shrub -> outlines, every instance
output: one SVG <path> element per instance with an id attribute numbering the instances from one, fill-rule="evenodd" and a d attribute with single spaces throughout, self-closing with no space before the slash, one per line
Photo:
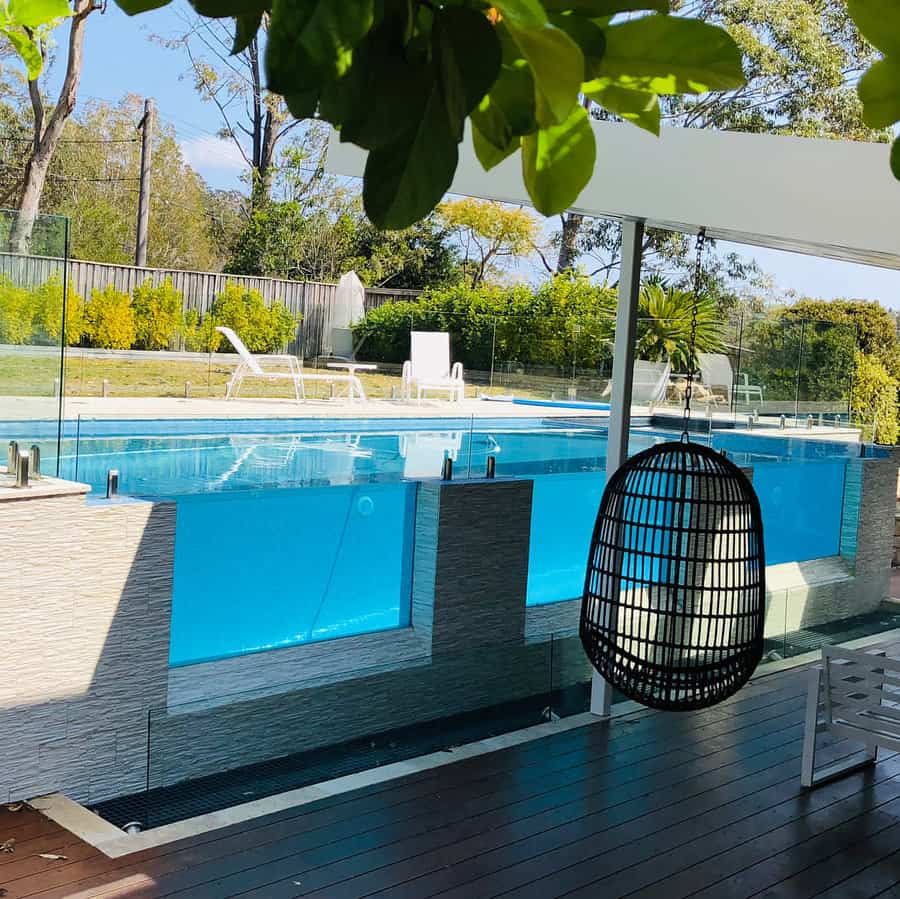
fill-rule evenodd
<path id="1" fill-rule="evenodd" d="M 886 366 L 873 355 L 857 352 L 852 400 L 852 410 L 854 421 L 862 426 L 863 439 L 885 444 L 896 444 L 898 437 L 897 381 L 891 376 Z"/>
<path id="2" fill-rule="evenodd" d="M 221 336 L 215 329 L 215 321 L 210 314 L 201 319 L 197 310 L 191 309 L 184 313 L 181 329 L 181 334 L 185 350 L 192 352 L 200 352 L 209 353 L 217 350 L 221 340 Z"/>
<path id="3" fill-rule="evenodd" d="M 34 315 L 33 300 L 30 292 L 24 288 L 16 287 L 11 280 L 6 277 L 0 277 L 0 343 L 11 344 L 26 344 L 32 337 L 32 322 Z"/>
<path id="4" fill-rule="evenodd" d="M 102 291 L 94 289 L 85 308 L 85 335 L 90 344 L 95 347 L 115 349 L 128 349 L 134 344 L 136 336 L 134 311 L 128 294 L 116 290 L 110 284 Z"/>
<path id="5" fill-rule="evenodd" d="M 264 299 L 258 291 L 245 288 L 236 282 L 228 281 L 221 293 L 216 296 L 209 314 L 204 321 L 211 318 L 215 324 L 232 328 L 240 337 L 251 353 L 272 353 L 282 351 L 287 343 L 293 338 L 299 319 L 290 313 L 282 303 L 274 303 L 270 308 L 266 307 Z M 231 347 L 217 340 L 213 349 L 222 348 L 231 351 Z"/>
<path id="6" fill-rule="evenodd" d="M 174 288 L 171 279 L 167 278 L 163 284 L 156 286 L 148 279 L 133 291 L 133 305 L 135 321 L 136 345 L 139 349 L 152 350 L 161 350 L 168 349 L 177 337 L 182 323 L 182 293 Z"/>
<path id="7" fill-rule="evenodd" d="M 462 361 L 467 368 L 485 370 L 495 363 L 550 366 L 570 370 L 574 364 L 580 368 L 601 366 L 611 358 L 611 340 L 614 329 L 615 294 L 607 288 L 591 285 L 587 280 L 562 276 L 549 281 L 536 291 L 525 286 L 505 287 L 482 285 L 476 288 L 460 286 L 435 290 L 423 294 L 418 302 L 387 303 L 370 312 L 354 328 L 354 340 L 372 360 L 397 363 L 409 358 L 409 330 L 447 331 L 451 334 L 454 360 Z"/>
<path id="8" fill-rule="evenodd" d="M 43 340 L 53 343 L 59 343 L 62 329 L 63 301 L 63 281 L 55 274 L 42 285 L 33 291 L 32 298 L 34 308 L 33 329 L 34 340 L 38 342 Z M 65 300 L 66 306 L 65 343 L 68 347 L 80 344 L 84 329 L 84 300 L 75 290 L 70 280 Z"/>

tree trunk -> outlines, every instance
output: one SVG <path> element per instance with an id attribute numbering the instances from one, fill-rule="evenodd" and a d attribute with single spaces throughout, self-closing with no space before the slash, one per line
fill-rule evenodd
<path id="1" fill-rule="evenodd" d="M 279 125 L 278 117 L 270 107 L 265 115 L 263 132 L 261 138 L 261 150 L 254 179 L 256 189 L 254 195 L 252 204 L 254 208 L 267 202 L 271 199 L 273 172 Z"/>
<path id="2" fill-rule="evenodd" d="M 573 270 L 579 254 L 577 244 L 584 216 L 577 213 L 571 212 L 563 216 L 561 240 L 556 269 L 557 273 L 563 273 Z"/>
<path id="3" fill-rule="evenodd" d="M 28 85 L 34 116 L 34 141 L 32 151 L 26 165 L 24 180 L 18 206 L 18 213 L 10 239 L 12 252 L 26 254 L 30 249 L 31 237 L 37 215 L 48 170 L 64 129 L 65 124 L 75 107 L 83 63 L 84 32 L 87 16 L 95 9 L 94 0 L 75 0 L 69 38 L 66 71 L 56 104 L 44 128 L 44 110 L 37 84 L 33 82 Z"/>

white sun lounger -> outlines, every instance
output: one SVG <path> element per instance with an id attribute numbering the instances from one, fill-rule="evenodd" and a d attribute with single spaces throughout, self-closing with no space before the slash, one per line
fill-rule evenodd
<path id="1" fill-rule="evenodd" d="M 411 359 L 404 363 L 402 371 L 403 393 L 405 399 L 410 399 L 415 385 L 417 399 L 421 399 L 427 391 L 440 391 L 449 392 L 451 401 L 462 401 L 465 387 L 462 362 L 450 363 L 450 347 L 449 334 L 445 332 L 411 332 Z"/>
<path id="2" fill-rule="evenodd" d="M 698 353 L 698 360 L 701 376 L 701 382 L 713 392 L 717 390 L 724 392 L 726 401 L 730 406 L 733 395 L 740 402 L 747 404 L 754 402 L 763 403 L 763 386 L 750 384 L 748 373 L 741 373 L 741 381 L 735 382 L 733 370 L 729 357 L 724 354 L 710 354 Z"/>
<path id="3" fill-rule="evenodd" d="M 635 360 L 633 370 L 632 405 L 645 406 L 661 402 L 665 399 L 667 388 L 671 374 L 671 365 L 667 362 L 651 362 L 643 360 Z M 611 396 L 613 382 L 609 382 L 601 395 L 605 397 Z"/>
<path id="4" fill-rule="evenodd" d="M 275 355 L 255 356 L 251 354 L 237 334 L 230 328 L 218 325 L 216 330 L 225 336 L 233 346 L 241 360 L 228 383 L 226 391 L 226 399 L 236 398 L 243 381 L 248 378 L 255 378 L 265 380 L 289 380 L 293 382 L 296 401 L 300 402 L 306 399 L 305 381 L 326 381 L 332 383 L 347 383 L 350 397 L 358 396 L 364 402 L 367 398 L 360 380 L 354 375 L 330 374 L 304 374 L 299 358 L 291 355 Z M 286 365 L 288 370 L 273 371 L 269 368 L 263 368 L 264 364 Z"/>

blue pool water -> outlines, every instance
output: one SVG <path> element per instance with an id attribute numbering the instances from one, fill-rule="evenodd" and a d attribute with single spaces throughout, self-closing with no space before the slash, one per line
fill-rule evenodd
<path id="1" fill-rule="evenodd" d="M 60 459 L 60 475 L 87 482 L 102 497 L 109 468 L 119 469 L 121 493 L 171 500 L 178 504 L 171 662 L 177 665 L 312 641 L 404 626 L 409 622 L 416 482 L 439 477 L 445 456 L 454 459 L 454 477 L 482 476 L 488 455 L 495 456 L 498 477 L 529 477 L 534 483 L 527 603 L 535 605 L 579 597 L 594 517 L 605 484 L 606 434 L 602 421 L 533 419 L 354 420 L 138 421 L 84 420 L 68 425 Z M 767 560 L 769 565 L 838 554 L 846 460 L 858 454 L 858 446 L 724 431 L 713 434 L 713 444 L 740 464 L 752 465 L 764 519 Z M 633 453 L 672 436 L 661 432 L 636 428 L 628 448 Z M 41 445 L 47 467 L 55 466 L 55 441 Z M 0 426 L 0 432 L 23 438 L 11 422 Z"/>

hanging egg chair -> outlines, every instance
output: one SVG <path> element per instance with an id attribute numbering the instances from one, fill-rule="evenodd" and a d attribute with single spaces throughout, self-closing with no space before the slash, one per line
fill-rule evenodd
<path id="1" fill-rule="evenodd" d="M 624 695 L 654 709 L 687 710 L 709 707 L 736 693 L 751 676 L 762 657 L 765 610 L 765 568 L 761 512 L 757 497 L 747 476 L 729 459 L 712 448 L 689 441 L 687 424 L 690 413 L 691 376 L 689 372 L 685 406 L 685 430 L 681 440 L 657 445 L 627 460 L 609 480 L 599 508 L 590 549 L 581 610 L 580 637 L 586 653 L 599 674 Z M 699 237 L 697 287 L 699 289 L 703 231 Z M 691 336 L 691 355 L 694 359 L 695 324 Z"/>

